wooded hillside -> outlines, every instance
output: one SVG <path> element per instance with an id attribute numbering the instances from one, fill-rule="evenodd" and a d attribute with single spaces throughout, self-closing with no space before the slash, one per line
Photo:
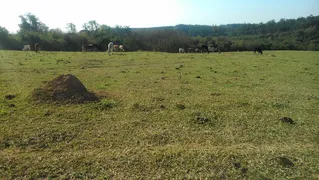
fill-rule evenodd
<path id="1" fill-rule="evenodd" d="M 121 26 L 111 27 L 107 25 L 97 23 L 94 19 L 84 24 L 79 32 L 75 25 L 71 23 L 67 24 L 68 31 L 64 32 L 60 29 L 50 29 L 33 14 L 20 15 L 21 23 L 19 24 L 20 30 L 16 33 L 12 34 L 4 27 L 0 27 L 0 49 L 11 50 L 21 50 L 24 44 L 30 44 L 32 45 L 39 41 L 42 50 L 53 51 L 80 51 L 82 44 L 89 43 L 101 44 L 103 47 L 107 47 L 108 42 L 112 41 L 116 44 L 123 44 L 127 51 L 132 51 L 141 50 L 150 51 L 177 52 L 179 47 L 195 47 L 204 44 L 218 48 L 222 51 L 243 51 L 252 50 L 256 47 L 260 47 L 265 50 L 319 50 L 319 16 L 315 16 L 301 17 L 297 19 L 282 19 L 278 22 L 271 20 L 266 23 L 252 24 L 231 24 L 215 26 L 197 25 L 186 25 L 182 24 L 174 26 L 147 28 L 130 28 L 126 26 Z"/>

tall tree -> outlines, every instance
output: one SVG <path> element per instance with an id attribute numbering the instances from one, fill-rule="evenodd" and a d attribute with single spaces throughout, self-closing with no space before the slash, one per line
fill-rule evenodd
<path id="1" fill-rule="evenodd" d="M 6 49 L 6 45 L 8 42 L 8 37 L 9 33 L 6 28 L 0 26 L 0 49 Z"/>
<path id="2" fill-rule="evenodd" d="M 30 13 L 27 13 L 29 14 L 19 16 L 21 20 L 21 24 L 19 24 L 20 30 L 20 31 L 25 32 L 46 32 L 48 31 L 48 27 L 43 23 L 34 15 Z"/>
<path id="3" fill-rule="evenodd" d="M 93 32 L 97 31 L 100 25 L 94 20 L 90 20 L 89 22 L 85 23 L 84 22 L 83 29 L 88 31 Z"/>
<path id="4" fill-rule="evenodd" d="M 72 23 L 68 23 L 67 26 L 67 31 L 70 33 L 76 33 L 77 32 L 76 27 L 76 25 Z"/>

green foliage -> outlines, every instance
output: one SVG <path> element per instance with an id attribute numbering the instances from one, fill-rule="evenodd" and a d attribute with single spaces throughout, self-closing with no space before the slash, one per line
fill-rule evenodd
<path id="1" fill-rule="evenodd" d="M 6 43 L 10 42 L 9 41 L 8 39 L 9 33 L 6 28 L 0 26 L 0 49 L 6 49 L 8 48 Z"/>
<path id="2" fill-rule="evenodd" d="M 48 31 L 48 27 L 43 23 L 34 15 L 30 13 L 27 14 L 23 16 L 19 16 L 21 20 L 21 24 L 19 24 L 20 30 L 21 33 L 28 32 L 36 32 L 43 33 Z"/>
<path id="3" fill-rule="evenodd" d="M 67 26 L 68 33 L 77 33 L 76 27 L 77 26 L 72 23 L 68 23 Z"/>
<path id="4" fill-rule="evenodd" d="M 94 20 L 89 21 L 83 25 L 83 29 L 77 32 L 75 25 L 71 23 L 67 23 L 67 32 L 63 32 L 58 29 L 50 29 L 34 15 L 30 13 L 20 17 L 21 21 L 20 30 L 17 34 L 9 34 L 7 30 L 1 27 L 0 32 L 0 49 L 22 49 L 22 45 L 29 44 L 32 46 L 36 43 L 40 43 L 41 49 L 51 51 L 80 51 L 82 44 L 93 43 L 101 45 L 105 51 L 108 43 L 112 41 L 116 44 L 123 44 L 126 51 L 135 51 L 140 50 L 149 51 L 178 52 L 178 48 L 182 47 L 186 49 L 190 47 L 194 48 L 203 44 L 208 45 L 222 51 L 253 51 L 255 47 L 259 47 L 265 50 L 319 50 L 319 16 L 309 16 L 305 18 L 291 19 L 282 19 L 276 23 L 273 19 L 267 23 L 251 24 L 230 24 L 217 26 L 197 25 L 185 25 L 181 24 L 174 26 L 147 28 L 138 28 L 132 29 L 126 26 L 119 26 L 111 27 L 106 25 L 100 24 Z"/>

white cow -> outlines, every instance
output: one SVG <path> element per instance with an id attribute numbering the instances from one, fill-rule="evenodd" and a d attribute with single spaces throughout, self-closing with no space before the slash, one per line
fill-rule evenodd
<path id="1" fill-rule="evenodd" d="M 208 47 L 208 49 L 210 52 L 214 52 L 218 49 L 213 47 L 212 47 Z"/>
<path id="2" fill-rule="evenodd" d="M 26 51 L 30 51 L 31 50 L 31 46 L 29 45 L 24 45 L 23 49 L 21 50 Z"/>
<path id="3" fill-rule="evenodd" d="M 123 45 L 119 45 L 119 47 L 120 51 L 125 52 L 124 46 Z"/>
<path id="4" fill-rule="evenodd" d="M 184 48 L 179 48 L 179 53 L 185 53 L 185 52 Z"/>
<path id="5" fill-rule="evenodd" d="M 113 41 L 112 43 L 111 41 L 108 45 L 108 51 L 107 49 L 109 56 L 110 54 L 111 51 L 113 55 L 114 47 Z"/>

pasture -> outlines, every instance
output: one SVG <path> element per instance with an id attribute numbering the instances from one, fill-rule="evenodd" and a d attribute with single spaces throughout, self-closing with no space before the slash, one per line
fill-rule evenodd
<path id="1" fill-rule="evenodd" d="M 262 56 L 248 52 L 189 54 L 174 54 L 155 52 L 138 52 L 116 53 L 110 57 L 107 52 L 46 52 L 0 51 L 0 179 L 54 178 L 65 179 L 76 178 L 105 179 L 319 179 L 319 52 L 275 51 L 265 51 Z M 82 82 L 89 91 L 100 95 L 100 101 L 81 104 L 36 103 L 30 98 L 32 90 L 62 74 L 73 74 Z M 291 118 L 293 123 L 282 121 L 284 117 Z"/>

